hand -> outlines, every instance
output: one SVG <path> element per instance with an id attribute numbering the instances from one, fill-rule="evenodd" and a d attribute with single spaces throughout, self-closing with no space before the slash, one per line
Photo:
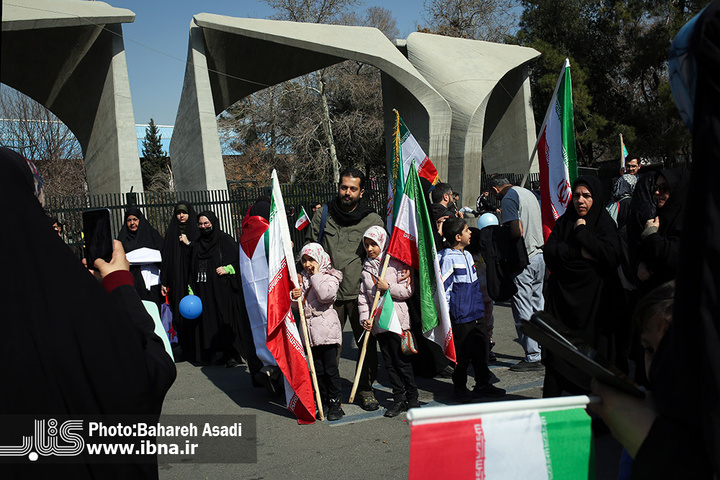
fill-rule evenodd
<path id="1" fill-rule="evenodd" d="M 659 217 L 655 217 L 654 219 L 651 219 L 646 222 L 645 227 L 646 229 L 652 227 L 659 228 L 660 223 L 659 222 Z"/>
<path id="2" fill-rule="evenodd" d="M 397 283 L 401 283 L 405 280 L 407 280 L 406 285 L 407 289 L 411 287 L 413 278 L 411 270 L 407 268 L 403 268 Z"/>
<path id="3" fill-rule="evenodd" d="M 575 223 L 574 228 L 576 228 L 581 225 L 586 225 L 586 221 L 582 218 L 579 218 Z"/>
<path id="4" fill-rule="evenodd" d="M 456 214 L 458 218 L 464 218 L 464 212 L 460 211 L 459 209 Z"/>
<path id="5" fill-rule="evenodd" d="M 443 216 L 439 218 L 438 219 L 436 223 L 438 232 L 441 236 L 443 235 L 442 230 L 442 225 L 447 218 L 449 218 L 449 216 Z"/>
<path id="6" fill-rule="evenodd" d="M 166 286 L 162 285 L 161 286 L 161 293 L 163 296 L 167 296 L 168 292 L 168 288 Z"/>
<path id="7" fill-rule="evenodd" d="M 293 288 L 291 292 L 292 297 L 294 300 L 298 300 L 300 297 L 302 293 L 302 290 L 299 288 Z"/>
<path id="8" fill-rule="evenodd" d="M 190 242 L 186 235 L 187 234 L 181 234 L 179 237 L 179 241 L 184 244 L 189 246 L 190 244 Z"/>
<path id="9" fill-rule="evenodd" d="M 315 264 L 311 264 L 313 265 L 310 265 L 310 274 L 313 275 L 317 274 L 319 270 L 319 265 Z"/>
<path id="10" fill-rule="evenodd" d="M 389 285 L 387 281 L 383 278 L 378 278 L 376 286 L 377 286 L 377 288 L 380 292 L 384 292 L 388 290 L 389 289 Z"/>
<path id="11" fill-rule="evenodd" d="M 647 265 L 643 262 L 641 262 L 638 266 L 637 276 L 639 280 L 643 281 L 647 281 L 652 275 L 652 274 L 647 267 Z"/>
<path id="12" fill-rule="evenodd" d="M 225 275 L 227 272 L 225 268 L 223 267 L 219 267 L 216 269 L 216 273 L 220 276 Z"/>
<path id="13" fill-rule="evenodd" d="M 597 404 L 590 404 L 590 408 L 601 416 L 610 429 L 612 434 L 625 448 L 633 459 L 637 453 L 648 434 L 658 414 L 655 409 L 650 395 L 646 395 L 645 399 L 639 399 L 621 392 L 594 379 L 591 387 L 593 393 L 601 397 L 603 403 Z"/>
<path id="14" fill-rule="evenodd" d="M 113 240 L 113 254 L 109 263 L 102 259 L 96 259 L 94 263 L 95 270 L 89 269 L 90 272 L 97 278 L 101 280 L 111 273 L 121 270 L 129 271 L 129 263 L 127 259 L 121 242 L 117 240 Z M 83 258 L 83 264 L 87 265 L 86 260 Z"/>
<path id="15" fill-rule="evenodd" d="M 301 273 L 297 273 L 297 285 L 302 285 L 303 283 L 303 278 Z"/>
<path id="16" fill-rule="evenodd" d="M 372 325 L 370 324 L 368 320 L 364 320 L 361 322 L 361 326 L 367 331 L 369 331 L 372 329 Z"/>

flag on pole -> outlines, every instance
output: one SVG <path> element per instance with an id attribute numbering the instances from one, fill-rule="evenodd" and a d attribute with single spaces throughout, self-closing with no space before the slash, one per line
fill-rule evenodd
<path id="1" fill-rule="evenodd" d="M 297 276 L 291 249 L 290 234 L 284 204 L 276 171 L 272 171 L 272 192 L 270 218 L 266 242 L 268 248 L 269 280 L 267 304 L 268 315 L 267 344 L 269 351 L 276 360 L 286 380 L 286 392 L 287 408 L 296 415 L 299 424 L 315 423 L 315 404 L 310 373 L 298 330 L 291 309 L 290 291 L 297 285 Z"/>
<path id="2" fill-rule="evenodd" d="M 267 251 L 265 241 L 267 237 L 266 233 L 269 227 L 268 220 L 259 215 L 250 215 L 250 208 L 242 221 L 242 233 L 240 237 L 240 250 L 239 254 L 240 272 L 243 294 L 251 327 L 256 353 L 264 366 L 277 365 L 267 346 L 267 308 L 269 277 Z"/>
<path id="3" fill-rule="evenodd" d="M 301 205 L 301 210 L 300 215 L 295 224 L 295 228 L 300 231 L 301 231 L 310 224 L 310 220 L 309 217 L 302 206 Z"/>
<path id="4" fill-rule="evenodd" d="M 437 407 L 411 410 L 408 414 L 411 429 L 409 478 L 413 480 L 440 478 L 457 478 L 496 479 L 519 478 L 526 480 L 594 479 L 594 462 L 592 448 L 591 419 L 584 408 L 590 400 L 587 396 L 498 402 L 448 407 Z M 446 447 L 452 443 L 452 455 L 448 455 Z"/>
<path id="5" fill-rule="evenodd" d="M 570 203 L 572 196 L 572 184 L 577 176 L 577 170 L 574 127 L 570 61 L 566 59 L 552 97 L 539 135 L 537 148 L 539 160 L 540 172 L 541 207 L 544 240 L 547 239 L 557 219 L 563 214 Z"/>
<path id="6" fill-rule="evenodd" d="M 433 235 L 434 228 L 430 220 L 429 214 L 421 187 L 418 174 L 413 165 L 411 165 L 387 251 L 388 254 L 418 270 L 422 329 L 424 336 L 439 345 L 447 358 L 456 361 L 448 304 L 445 298 L 445 293 Z"/>
<path id="7" fill-rule="evenodd" d="M 401 324 L 394 307 L 394 303 L 388 289 L 386 292 L 382 295 L 381 300 L 376 309 L 374 322 L 379 328 L 402 335 L 402 329 Z"/>
<path id="8" fill-rule="evenodd" d="M 621 174 L 625 174 L 626 157 L 628 156 L 628 152 L 624 144 L 623 136 L 624 135 L 620 134 L 621 154 Z"/>
<path id="9" fill-rule="evenodd" d="M 396 117 L 392 148 L 392 158 L 389 167 L 389 180 L 387 214 L 387 230 L 392 231 L 393 224 L 411 165 L 414 163 L 420 177 L 425 178 L 433 185 L 440 181 L 436 168 L 422 149 L 417 141 L 399 116 L 399 112 L 395 111 Z"/>

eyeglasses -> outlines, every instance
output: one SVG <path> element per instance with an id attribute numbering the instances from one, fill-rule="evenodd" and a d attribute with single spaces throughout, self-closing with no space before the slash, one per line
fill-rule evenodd
<path id="1" fill-rule="evenodd" d="M 656 184 L 652 186 L 652 193 L 656 192 L 660 194 L 664 194 L 669 192 L 669 188 L 668 184 L 664 183 L 662 184 Z"/>

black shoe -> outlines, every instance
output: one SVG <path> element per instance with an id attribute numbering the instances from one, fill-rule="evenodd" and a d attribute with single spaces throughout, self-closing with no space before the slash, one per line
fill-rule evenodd
<path id="1" fill-rule="evenodd" d="M 437 374 L 442 378 L 452 378 L 452 376 L 454 372 L 454 367 L 450 365 L 447 365 L 442 371 Z"/>
<path id="2" fill-rule="evenodd" d="M 408 409 L 415 408 L 421 408 L 421 403 L 420 403 L 418 398 L 408 398 L 406 404 L 407 402 L 407 405 Z"/>
<path id="3" fill-rule="evenodd" d="M 544 367 L 540 361 L 530 362 L 523 360 L 512 366 L 508 369 L 515 372 L 525 372 L 540 371 L 544 370 Z"/>
<path id="4" fill-rule="evenodd" d="M 473 398 L 492 397 L 497 397 L 502 396 L 506 394 L 506 390 L 501 388 L 496 387 L 488 383 L 484 385 L 480 386 L 476 385 L 473 390 L 472 395 Z"/>
<path id="5" fill-rule="evenodd" d="M 467 388 L 457 389 L 457 387 L 454 391 L 454 395 L 456 400 L 461 403 L 468 403 L 472 401 L 472 397 L 470 392 Z"/>
<path id="6" fill-rule="evenodd" d="M 489 353 L 489 360 L 488 358 L 489 363 L 493 363 L 497 361 L 497 357 L 495 353 L 491 351 Z"/>
<path id="7" fill-rule="evenodd" d="M 233 368 L 237 367 L 241 365 L 241 362 L 237 360 L 239 359 L 234 358 L 230 358 L 225 364 L 226 368 Z"/>
<path id="8" fill-rule="evenodd" d="M 374 396 L 365 397 L 361 398 L 361 402 L 360 405 L 363 410 L 370 411 L 375 411 L 379 409 L 379 403 Z"/>
<path id="9" fill-rule="evenodd" d="M 335 421 L 341 419 L 345 414 L 341 407 L 341 403 L 339 399 L 334 399 L 329 401 L 329 406 L 326 417 L 328 421 Z"/>
<path id="10" fill-rule="evenodd" d="M 399 401 L 394 401 L 392 405 L 388 408 L 386 410 L 384 414 L 385 417 L 395 417 L 399 415 L 399 414 L 408 410 L 408 404 L 404 399 Z"/>

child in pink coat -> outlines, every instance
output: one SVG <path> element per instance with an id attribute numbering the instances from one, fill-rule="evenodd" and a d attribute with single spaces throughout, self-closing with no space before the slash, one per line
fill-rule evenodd
<path id="1" fill-rule="evenodd" d="M 385 416 L 394 417 L 411 408 L 420 407 L 417 387 L 415 383 L 413 370 L 408 356 L 402 353 L 401 342 L 402 336 L 397 333 L 382 329 L 377 324 L 377 319 L 370 328 L 369 320 L 374 298 L 378 289 L 382 294 L 389 290 L 402 331 L 410 330 L 410 318 L 407 302 L 413 295 L 412 274 L 411 268 L 394 258 L 390 259 L 384 279 L 380 277 L 388 237 L 386 232 L 382 227 L 372 226 L 365 232 L 363 240 L 367 256 L 363 266 L 358 306 L 360 323 L 366 330 L 370 330 L 377 339 L 388 373 L 392 387 L 393 403 L 385 412 Z"/>
<path id="2" fill-rule="evenodd" d="M 319 243 L 308 243 L 301 251 L 301 261 L 304 271 L 300 274 L 301 288 L 293 289 L 292 294 L 293 300 L 298 301 L 302 294 L 305 317 L 308 327 L 309 338 L 324 411 L 329 421 L 339 420 L 344 414 L 341 405 L 341 383 L 337 359 L 337 352 L 342 340 L 341 324 L 333 306 L 342 277 L 342 272 L 332 268 L 329 256 Z"/>

